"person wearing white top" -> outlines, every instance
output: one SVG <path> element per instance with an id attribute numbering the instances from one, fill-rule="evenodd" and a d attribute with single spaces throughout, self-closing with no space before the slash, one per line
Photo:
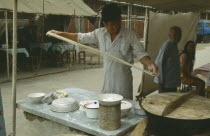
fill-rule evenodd
<path id="1" fill-rule="evenodd" d="M 49 31 L 59 35 L 81 43 L 86 44 L 99 44 L 100 50 L 114 56 L 119 58 L 132 64 L 134 63 L 133 54 L 140 60 L 140 62 L 148 67 L 149 71 L 156 75 L 159 73 L 156 65 L 150 58 L 140 43 L 135 33 L 129 29 L 121 27 L 121 9 L 115 4 L 108 4 L 103 7 L 102 12 L 102 21 L 105 27 L 97 29 L 92 32 L 86 33 L 72 33 L 62 32 L 53 30 Z M 110 58 L 106 56 L 103 57 L 104 67 L 104 80 L 103 84 L 102 93 L 114 93 L 119 94 L 128 99 L 133 99 L 133 84 L 132 80 L 133 80 L 132 74 L 130 66 L 125 65 L 115 61 Z"/>

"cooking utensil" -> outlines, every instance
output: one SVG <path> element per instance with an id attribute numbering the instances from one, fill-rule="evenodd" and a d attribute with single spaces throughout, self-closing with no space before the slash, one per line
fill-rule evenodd
<path id="1" fill-rule="evenodd" d="M 80 43 L 74 41 L 58 35 L 54 33 L 50 32 L 47 32 L 46 36 L 47 35 L 61 40 L 72 44 L 83 48 L 88 51 L 98 55 L 105 56 L 107 56 L 120 63 L 133 67 L 136 69 L 148 74 L 148 75 L 153 76 L 155 76 L 149 71 L 145 70 L 141 68 L 131 64 L 123 60 L 109 54 L 105 52 L 103 52 L 99 50 L 95 49 L 91 47 L 89 47 Z"/>
<path id="2" fill-rule="evenodd" d="M 169 114 L 175 110 L 177 108 L 189 99 L 193 97 L 195 95 L 195 91 L 190 91 L 190 92 L 179 97 L 173 101 L 167 104 L 162 114 L 162 116 L 165 116 Z"/>
<path id="3" fill-rule="evenodd" d="M 85 104 L 85 107 L 84 105 L 87 117 L 92 118 L 98 118 L 99 116 L 99 103 L 97 102 L 92 102 L 94 103 L 89 103 Z"/>
<path id="4" fill-rule="evenodd" d="M 78 110 L 79 108 L 78 102 L 72 98 L 61 98 L 54 100 L 51 105 L 50 109 L 55 112 L 70 112 Z"/>
<path id="5" fill-rule="evenodd" d="M 82 100 L 84 101 L 80 101 L 79 106 L 80 104 L 80 110 L 85 111 L 85 106 L 84 108 L 85 104 L 94 103 L 95 102 L 99 103 L 98 100 Z"/>

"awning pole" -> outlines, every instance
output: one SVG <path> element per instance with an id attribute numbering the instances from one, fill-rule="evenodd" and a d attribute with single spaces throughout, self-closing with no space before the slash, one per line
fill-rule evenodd
<path id="1" fill-rule="evenodd" d="M 149 9 L 146 8 L 145 15 L 146 13 L 144 23 L 144 47 L 147 52 L 148 38 L 149 24 Z M 144 79 L 145 75 L 143 74 L 142 73 L 141 81 L 140 85 L 138 89 L 139 95 L 141 97 L 143 97 L 144 94 L 143 93 L 144 89 L 143 91 L 144 83 L 145 82 Z M 145 70 L 145 65 L 144 68 Z"/>
<path id="2" fill-rule="evenodd" d="M 9 74 L 10 76 L 9 69 L 9 60 L 8 47 L 9 46 L 8 43 L 8 21 L 7 10 L 4 11 L 5 15 L 5 22 L 6 36 L 6 54 L 7 68 L 7 78 L 9 81 Z"/>
<path id="3" fill-rule="evenodd" d="M 16 83 L 17 61 L 17 49 L 16 51 L 17 45 L 17 0 L 14 0 L 13 7 L 13 56 L 12 69 L 13 67 L 12 72 L 12 90 L 13 110 L 13 114 L 12 119 L 13 123 L 12 126 L 13 136 L 16 136 Z"/>

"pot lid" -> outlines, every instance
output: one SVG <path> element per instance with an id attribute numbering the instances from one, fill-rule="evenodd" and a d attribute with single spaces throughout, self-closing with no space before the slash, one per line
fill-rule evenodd
<path id="1" fill-rule="evenodd" d="M 185 102 L 171 113 L 166 116 L 165 117 L 177 119 L 190 120 L 210 119 L 210 100 L 204 97 L 203 97 L 196 95 L 195 96 Z M 156 115 L 161 116 L 167 104 L 173 101 L 184 94 L 185 93 L 161 93 L 159 94 L 153 94 L 149 95 L 144 99 L 142 100 L 141 104 L 143 108 L 143 109 L 152 114 Z"/>

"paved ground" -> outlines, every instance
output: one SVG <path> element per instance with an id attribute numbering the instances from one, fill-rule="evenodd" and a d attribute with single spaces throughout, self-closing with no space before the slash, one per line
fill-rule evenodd
<path id="1" fill-rule="evenodd" d="M 100 90 L 102 83 L 102 77 L 103 73 L 102 68 L 97 68 L 95 69 L 77 70 L 54 74 L 43 76 L 28 79 L 20 80 L 17 81 L 17 100 L 26 98 L 28 93 L 37 92 L 45 92 L 45 93 L 54 91 L 57 89 L 73 87 L 83 88 L 89 90 L 96 91 L 100 91 Z M 6 82 L 8 83 L 2 83 L 0 84 L 0 88 L 2 88 L 2 96 L 4 109 L 4 113 L 6 124 L 7 133 L 11 132 L 12 126 L 12 113 L 11 109 L 12 104 L 11 102 L 12 98 L 11 93 L 11 82 Z M 197 49 L 196 60 L 195 68 L 207 63 L 210 63 L 210 44 L 199 44 Z M 20 110 L 17 110 L 17 136 L 23 136 L 23 130 L 22 132 L 24 125 L 23 120 L 24 118 Z M 132 69 L 134 78 L 134 92 L 136 92 L 140 82 L 141 73 L 139 71 Z M 136 65 L 141 65 L 138 63 L 136 63 Z"/>

